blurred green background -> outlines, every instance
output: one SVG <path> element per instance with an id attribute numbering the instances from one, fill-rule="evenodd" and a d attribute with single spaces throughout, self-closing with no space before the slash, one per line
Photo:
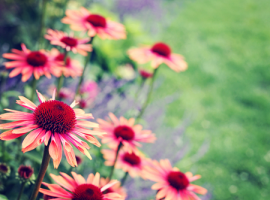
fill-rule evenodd
<path id="1" fill-rule="evenodd" d="M 149 24 L 143 20 L 145 15 L 139 16 L 135 14 L 132 18 L 138 21 L 132 21 L 128 16 L 124 21 L 130 32 L 134 34 L 126 42 L 108 42 L 111 46 L 103 46 L 103 53 L 112 59 L 111 63 L 123 56 L 123 51 L 130 47 L 145 43 L 151 44 L 157 40 L 166 42 L 171 46 L 174 52 L 184 55 L 189 65 L 188 71 L 178 74 L 164 65 L 159 72 L 159 77 L 164 79 L 163 84 L 154 92 L 153 99 L 180 92 L 181 97 L 169 105 L 166 115 L 166 123 L 170 126 L 178 126 L 179 120 L 189 116 L 193 122 L 188 126 L 186 133 L 191 142 L 191 151 L 176 165 L 183 171 L 195 171 L 203 177 L 195 183 L 202 184 L 209 189 L 212 200 L 267 200 L 270 196 L 270 186 L 269 182 L 270 174 L 270 70 L 270 0 L 229 0 L 225 1 L 213 0 L 159 0 L 162 11 L 163 15 L 153 15 L 151 19 L 153 23 Z M 9 48 L 4 46 L 6 41 L 13 40 L 15 47 L 22 42 L 30 45 L 32 40 L 37 40 L 37 30 L 32 32 L 28 28 L 35 29 L 36 24 L 30 22 L 35 20 L 39 13 L 33 12 L 27 15 L 30 4 L 25 4 L 21 1 L 17 1 L 19 7 L 25 6 L 25 9 L 19 9 L 13 6 L 9 14 L 0 20 L 1 29 L 0 34 L 10 36 L 0 38 L 2 50 Z M 52 5 L 58 9 L 48 8 L 48 13 L 58 12 L 57 18 L 51 15 L 47 19 L 47 23 L 55 23 L 54 28 L 63 29 L 63 25 L 58 20 L 64 15 L 61 0 L 54 0 Z M 206 140 L 211 142 L 206 154 L 201 158 L 192 157 Z M 109 1 L 104 9 L 113 8 L 111 12 L 123 18 L 117 11 L 114 1 Z M 104 1 L 70 1 L 77 7 L 82 2 L 86 4 L 96 3 L 104 6 Z M 120 43 L 124 47 L 112 52 L 110 48 Z M 24 20 L 28 20 L 29 24 L 25 24 L 18 20 L 22 15 Z M 97 39 L 96 45 L 101 43 Z M 16 35 L 19 31 L 20 35 Z M 38 1 L 28 0 L 34 2 Z"/>
<path id="2" fill-rule="evenodd" d="M 191 1 L 184 1 L 182 8 L 173 20 L 171 25 L 163 32 L 163 40 L 171 44 L 175 52 L 183 54 L 189 64 L 189 69 L 181 74 L 176 74 L 164 67 L 161 74 L 166 77 L 165 82 L 161 87 L 159 91 L 155 93 L 156 97 L 177 91 L 181 92 L 182 96 L 179 100 L 171 104 L 167 112 L 167 124 L 176 125 L 180 117 L 187 113 L 191 114 L 194 120 L 187 130 L 187 134 L 191 139 L 192 148 L 195 152 L 204 141 L 210 139 L 210 147 L 206 155 L 193 166 L 192 160 L 188 155 L 177 165 L 181 169 L 188 170 L 194 167 L 202 177 L 201 183 L 205 181 L 209 183 L 213 193 L 212 199 L 263 200 L 270 198 L 270 186 L 269 182 L 270 172 L 270 75 L 269 67 L 270 63 L 270 1 L 266 0 L 229 0 L 225 1 L 207 0 L 195 0 Z"/>

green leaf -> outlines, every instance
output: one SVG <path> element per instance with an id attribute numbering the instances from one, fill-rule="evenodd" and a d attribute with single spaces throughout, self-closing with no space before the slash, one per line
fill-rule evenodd
<path id="1" fill-rule="evenodd" d="M 8 200 L 8 198 L 6 196 L 2 195 L 0 195 L 0 200 Z"/>

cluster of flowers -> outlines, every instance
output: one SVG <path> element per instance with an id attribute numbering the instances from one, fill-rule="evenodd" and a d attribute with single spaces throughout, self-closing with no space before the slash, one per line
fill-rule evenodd
<path id="1" fill-rule="evenodd" d="M 39 102 L 39 105 L 21 95 L 16 103 L 29 110 L 27 112 L 5 109 L 8 113 L 1 114 L 0 119 L 14 121 L 0 124 L 0 129 L 7 130 L 0 135 L 0 140 L 11 140 L 26 135 L 22 143 L 23 154 L 32 150 L 44 143 L 45 147 L 42 165 L 36 183 L 36 189 L 33 193 L 31 199 L 35 199 L 39 191 L 44 194 L 44 199 L 97 200 L 119 200 L 126 199 L 127 195 L 123 186 L 128 175 L 132 177 L 139 176 L 144 179 L 148 179 L 156 182 L 151 188 L 157 191 L 155 199 L 178 200 L 200 199 L 195 193 L 206 194 L 206 189 L 190 183 L 200 178 L 199 174 L 194 176 L 190 172 L 184 173 L 171 165 L 169 159 L 157 161 L 146 157 L 138 148 L 143 143 L 153 143 L 157 137 L 149 130 L 144 130 L 142 126 L 136 123 L 136 118 L 127 119 L 123 117 L 117 118 L 113 113 L 109 113 L 109 119 L 97 119 L 97 123 L 86 120 L 93 119 L 92 113 L 85 113 L 82 109 L 86 107 L 88 100 L 80 101 L 74 100 L 70 105 L 58 100 L 70 97 L 70 93 L 59 87 L 60 91 L 53 90 L 52 98 L 48 100 L 40 93 L 36 91 Z M 9 78 L 22 74 L 22 81 L 26 82 L 33 74 L 36 81 L 43 75 L 50 79 L 52 74 L 57 77 L 82 77 L 84 69 L 81 68 L 79 62 L 70 58 L 68 52 L 78 53 L 84 56 L 88 56 L 92 50 L 92 39 L 97 36 L 103 39 L 126 39 L 126 33 L 123 25 L 105 18 L 100 15 L 90 13 L 85 7 L 77 11 L 67 10 L 66 15 L 62 20 L 63 23 L 70 24 L 70 28 L 75 31 L 81 31 L 88 34 L 87 38 L 79 39 L 70 34 L 55 30 L 48 29 L 45 38 L 53 44 L 64 48 L 62 53 L 56 49 L 32 51 L 22 44 L 22 51 L 15 49 L 10 53 L 3 54 L 3 58 L 14 60 L 5 63 L 6 69 L 15 68 L 10 72 Z M 105 159 L 105 165 L 113 167 L 108 178 L 101 178 L 99 173 L 89 175 L 87 179 L 72 171 L 71 176 L 61 171 L 59 176 L 50 173 L 50 177 L 58 184 L 41 183 L 49 189 L 39 188 L 50 160 L 52 157 L 54 168 L 58 168 L 61 162 L 63 150 L 67 161 L 73 167 L 77 166 L 81 161 L 75 154 L 73 146 L 89 158 L 92 159 L 88 151 L 90 147 L 86 141 L 100 148 L 100 141 L 93 136 L 98 136 L 103 144 L 107 144 L 108 149 L 103 149 L 102 153 Z M 173 54 L 170 48 L 167 44 L 159 42 L 150 47 L 132 48 L 127 52 L 130 58 L 140 64 L 151 62 L 151 65 L 155 71 L 163 62 L 176 72 L 183 71 L 188 67 L 181 55 Z M 33 168 L 26 166 L 21 166 L 18 171 L 19 176 L 24 180 L 29 179 L 33 173 Z M 97 86 L 92 81 L 81 85 L 81 80 L 75 94 L 82 94 Z M 115 168 L 121 169 L 126 173 L 121 182 L 111 179 Z M 143 78 L 153 78 L 154 73 L 141 69 L 140 73 Z M 3 163 L 0 167 L 0 174 L 5 174 L 9 169 Z M 97 92 L 93 92 L 88 99 L 93 99 Z M 79 108 L 73 108 L 79 104 Z"/>

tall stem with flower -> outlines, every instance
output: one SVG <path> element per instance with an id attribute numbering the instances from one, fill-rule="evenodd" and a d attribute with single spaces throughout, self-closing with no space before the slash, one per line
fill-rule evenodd
<path id="1" fill-rule="evenodd" d="M 153 76 L 151 80 L 150 87 L 148 91 L 147 97 L 137 117 L 137 120 L 141 118 L 144 113 L 145 110 L 150 101 L 153 90 L 154 83 L 158 68 L 156 68 L 153 73 Z"/>
<path id="2" fill-rule="evenodd" d="M 110 181 L 112 177 L 114 172 L 115 167 L 119 153 L 120 150 L 123 145 L 122 146 L 122 142 L 120 142 L 117 148 L 114 161 L 113 165 L 110 172 L 109 179 Z"/>

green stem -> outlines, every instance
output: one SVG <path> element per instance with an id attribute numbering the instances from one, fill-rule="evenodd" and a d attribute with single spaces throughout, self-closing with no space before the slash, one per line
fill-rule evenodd
<path id="1" fill-rule="evenodd" d="M 3 139 L 1 142 L 2 149 L 1 147 L 2 151 L 2 160 L 4 163 L 5 159 L 5 142 Z"/>
<path id="2" fill-rule="evenodd" d="M 34 77 L 31 85 L 32 89 L 31 97 L 30 95 L 30 101 L 32 101 L 34 103 L 36 91 L 36 89 L 37 81 Z"/>
<path id="3" fill-rule="evenodd" d="M 57 89 L 57 94 L 56 99 L 59 100 L 60 100 L 59 93 L 60 95 L 60 90 L 63 85 L 64 79 L 64 77 L 63 72 L 62 74 L 58 80 Z M 66 66 L 68 52 L 65 48 L 64 53 L 64 66 Z"/>
<path id="4" fill-rule="evenodd" d="M 38 49 L 39 49 L 41 45 L 40 42 L 41 44 L 41 40 L 43 33 L 43 32 L 45 21 L 45 16 L 46 10 L 47 0 L 42 0 L 41 9 L 42 9 L 41 14 L 40 23 L 38 37 L 37 43 Z"/>
<path id="5" fill-rule="evenodd" d="M 128 172 L 126 172 L 124 176 L 121 180 L 121 186 L 123 186 L 124 185 L 126 180 L 128 176 Z"/>
<path id="6" fill-rule="evenodd" d="M 150 87 L 148 91 L 147 97 L 145 102 L 144 103 L 140 112 L 137 117 L 137 119 L 140 119 L 144 113 L 144 112 L 146 108 L 149 103 L 153 90 L 154 83 L 157 72 L 157 69 L 159 68 L 156 68 L 153 73 L 153 76 L 151 80 Z"/>
<path id="7" fill-rule="evenodd" d="M 76 90 L 75 97 L 79 94 L 79 90 L 81 86 L 83 81 L 83 77 L 86 69 L 87 67 L 87 65 L 90 60 L 92 53 L 93 52 L 88 52 L 88 54 L 86 58 L 85 57 L 85 61 L 83 71 L 81 76 Z M 90 39 L 89 44 L 92 44 L 94 37 L 90 37 L 92 38 Z"/>
<path id="8" fill-rule="evenodd" d="M 114 172 L 115 166 L 119 153 L 120 150 L 122 146 L 122 142 L 120 142 L 117 149 L 116 154 L 113 165 L 111 169 L 111 171 L 109 177 L 109 181 L 110 181 L 112 177 Z"/>
<path id="9" fill-rule="evenodd" d="M 146 79 L 142 77 L 140 85 L 138 88 L 138 89 L 135 95 L 135 99 L 136 101 L 139 95 L 139 93 L 143 87 L 146 80 Z"/>
<path id="10" fill-rule="evenodd" d="M 20 200 L 21 196 L 23 193 L 26 182 L 25 180 L 21 185 L 20 191 L 18 196 L 17 200 Z"/>
<path id="11" fill-rule="evenodd" d="M 31 196 L 30 200 L 35 200 L 39 192 L 40 187 L 44 177 L 46 173 L 47 168 L 49 164 L 50 159 L 49 150 L 49 143 L 48 145 L 44 147 L 44 152 L 42 161 L 40 169 L 35 185 L 33 192 Z"/>

